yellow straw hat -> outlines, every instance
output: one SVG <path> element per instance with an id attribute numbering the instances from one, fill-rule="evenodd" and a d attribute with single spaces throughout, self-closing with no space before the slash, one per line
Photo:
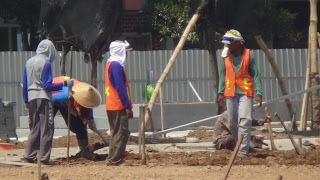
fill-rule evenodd
<path id="1" fill-rule="evenodd" d="M 82 106 L 88 108 L 92 108 L 96 107 L 100 105 L 102 100 L 101 96 L 99 92 L 96 88 L 91 85 L 87 83 L 81 82 L 77 83 L 72 86 L 72 95 L 75 100 Z"/>

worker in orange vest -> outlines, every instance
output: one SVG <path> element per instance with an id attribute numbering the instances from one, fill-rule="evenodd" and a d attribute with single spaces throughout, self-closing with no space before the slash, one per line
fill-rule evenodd
<path id="1" fill-rule="evenodd" d="M 130 45 L 127 41 L 120 41 L 119 40 L 111 42 L 109 49 L 110 51 L 110 57 L 106 65 L 105 72 L 105 88 L 106 106 L 106 110 L 110 127 L 111 134 L 111 138 L 109 144 L 108 164 L 113 165 L 117 165 L 125 161 L 125 152 L 126 146 L 130 133 L 128 125 L 128 120 L 133 118 L 132 105 L 128 80 L 126 74 L 124 67 L 126 59 L 127 51 L 131 50 Z"/>
<path id="2" fill-rule="evenodd" d="M 73 79 L 74 85 L 72 89 L 71 97 L 70 118 L 70 130 L 77 135 L 76 136 L 80 150 L 79 155 L 84 158 L 91 160 L 95 160 L 95 156 L 93 152 L 92 152 L 87 149 L 88 143 L 88 138 L 87 123 L 91 130 L 95 130 L 96 126 L 93 115 L 93 108 L 97 106 L 101 103 L 101 96 L 99 92 L 95 88 L 89 84 Z M 61 90 L 52 92 L 52 99 L 54 107 L 54 117 L 56 114 L 58 110 L 68 126 L 69 95 L 69 88 L 64 86 Z M 68 79 L 71 79 L 67 76 L 61 76 L 53 78 L 53 83 L 63 82 Z"/>
<path id="3" fill-rule="evenodd" d="M 223 107 L 226 103 L 229 126 L 232 136 L 236 141 L 241 134 L 244 134 L 244 138 L 238 153 L 238 157 L 247 157 L 248 155 L 252 124 L 253 103 L 254 97 L 259 108 L 262 104 L 262 92 L 260 76 L 256 65 L 254 59 L 253 53 L 248 49 L 244 47 L 244 41 L 239 31 L 232 29 L 225 33 L 225 35 L 221 38 L 221 42 L 224 44 L 224 48 L 222 52 L 222 58 L 219 75 L 218 96 L 218 101 Z"/>

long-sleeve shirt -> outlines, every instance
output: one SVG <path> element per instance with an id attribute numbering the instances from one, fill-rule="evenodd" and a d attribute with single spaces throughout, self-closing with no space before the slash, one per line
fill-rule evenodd
<path id="1" fill-rule="evenodd" d="M 253 79 L 255 92 L 255 95 L 261 95 L 262 97 L 262 89 L 260 77 L 259 72 L 254 59 L 253 53 L 254 52 L 250 51 L 250 56 L 249 71 L 248 71 L 250 75 Z M 224 93 L 225 85 L 225 69 L 224 58 L 221 59 L 220 67 L 219 76 L 218 93 Z M 237 72 L 240 66 L 242 58 L 242 55 L 236 56 L 232 55 L 232 58 L 235 72 Z M 244 93 L 236 84 L 236 89 L 235 93 L 238 94 L 244 94 Z"/>
<path id="2" fill-rule="evenodd" d="M 49 91 L 54 91 L 62 89 L 63 83 L 57 83 L 53 84 L 52 81 L 52 75 L 51 66 L 50 62 L 41 58 L 36 56 L 28 60 L 27 64 L 25 68 L 24 70 L 23 81 L 23 100 L 26 102 L 33 100 L 31 99 L 42 98 L 46 98 L 50 100 L 51 98 L 51 92 Z M 42 74 L 38 76 L 33 75 L 36 74 Z M 32 65 L 27 65 L 30 63 L 32 63 Z M 43 72 L 36 72 L 40 70 Z M 42 93 L 44 91 L 47 93 Z M 37 59 L 36 61 L 33 59 Z M 48 95 L 43 95 L 46 94 Z"/>
<path id="3" fill-rule="evenodd" d="M 110 65 L 109 70 L 109 79 L 111 83 L 111 84 L 117 91 L 119 96 L 122 103 L 125 108 L 129 108 L 131 107 L 129 99 L 127 94 L 125 85 L 126 79 L 124 72 L 124 68 L 123 67 L 119 62 L 115 61 Z"/>

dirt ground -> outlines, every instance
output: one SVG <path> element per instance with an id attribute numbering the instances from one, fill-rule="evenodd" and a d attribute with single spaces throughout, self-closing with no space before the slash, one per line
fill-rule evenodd
<path id="1" fill-rule="evenodd" d="M 56 166 L 42 166 L 41 172 L 44 180 L 46 174 L 49 179 L 185 179 L 223 179 L 227 171 L 228 164 L 233 151 L 225 150 L 210 152 L 176 153 L 163 153 L 149 148 L 147 151 L 147 165 L 141 165 L 141 155 L 127 152 L 125 163 L 118 166 L 107 166 L 105 160 L 107 154 L 99 156 L 98 161 L 91 161 L 74 156 L 70 158 L 69 166 L 65 158 L 56 159 Z M 297 155 L 294 150 L 290 151 L 271 152 L 270 150 L 266 150 L 250 153 L 248 158 L 236 158 L 231 169 L 228 179 L 277 179 L 281 175 L 285 179 L 318 179 L 320 176 L 320 152 L 317 146 L 309 146 L 305 155 Z M 37 167 L 20 167 L 0 164 L 0 179 L 34 179 L 38 178 L 38 171 Z M 198 137 L 201 142 L 212 142 L 212 131 L 208 130 L 196 130 L 189 133 L 187 137 Z M 97 135 L 93 134 L 89 134 L 89 141 L 91 150 L 99 149 L 105 146 Z M 164 139 L 159 138 L 146 141 L 149 143 L 172 143 L 173 147 L 178 142 L 185 141 L 184 138 Z M 62 137 L 53 140 L 53 147 L 66 147 L 67 143 L 67 137 Z M 293 137 L 320 137 L 318 132 L 312 133 L 307 132 L 303 133 L 293 133 Z M 70 146 L 76 148 L 77 144 L 75 136 L 70 136 Z M 266 131 L 253 131 L 252 134 L 259 134 L 264 135 L 268 140 L 268 135 Z M 277 133 L 274 139 L 287 138 L 287 135 L 283 133 Z M 25 142 L 20 142 L 16 144 L 15 148 L 25 148 Z M 127 144 L 137 144 L 137 139 L 132 137 Z"/>

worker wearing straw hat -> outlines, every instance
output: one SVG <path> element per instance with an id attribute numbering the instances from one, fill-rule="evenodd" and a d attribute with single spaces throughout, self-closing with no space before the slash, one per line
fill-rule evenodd
<path id="1" fill-rule="evenodd" d="M 75 79 L 73 79 L 75 85 L 72 88 L 71 97 L 70 124 L 70 130 L 77 135 L 76 136 L 80 150 L 79 156 L 90 160 L 94 160 L 94 153 L 87 150 L 88 142 L 88 134 L 86 125 L 88 124 L 89 128 L 93 130 L 96 126 L 94 121 L 93 112 L 92 108 L 97 107 L 101 102 L 101 96 L 99 92 L 91 85 L 87 83 L 81 82 Z M 62 90 L 53 92 L 52 99 L 54 107 L 54 116 L 57 112 L 59 110 L 67 125 L 68 123 L 68 114 L 69 98 L 68 87 L 63 87 Z M 54 77 L 53 82 L 61 82 L 71 78 L 65 76 Z"/>

